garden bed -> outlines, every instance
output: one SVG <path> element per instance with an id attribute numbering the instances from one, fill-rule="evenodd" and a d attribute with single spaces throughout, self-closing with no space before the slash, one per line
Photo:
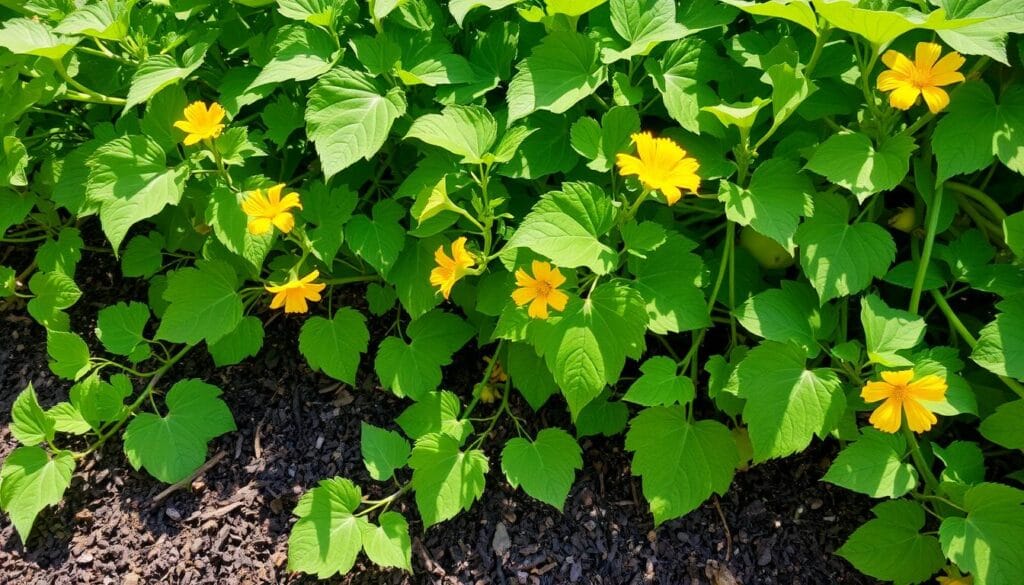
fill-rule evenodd
<path id="1" fill-rule="evenodd" d="M 288 532 L 293 521 L 291 511 L 300 495 L 324 478 L 339 475 L 373 486 L 360 458 L 360 422 L 387 427 L 404 404 L 379 388 L 370 368 L 360 370 L 360 388 L 343 386 L 309 370 L 295 347 L 298 320 L 280 317 L 268 326 L 263 352 L 240 365 L 217 371 L 203 353 L 186 359 L 178 371 L 181 378 L 198 377 L 220 385 L 239 429 L 212 442 L 210 456 L 220 458 L 190 485 L 154 502 L 167 486 L 127 466 L 119 442 L 110 442 L 76 474 L 64 504 L 41 514 L 27 548 L 21 544 L 11 524 L 4 519 L 0 533 L 0 574 L 7 583 L 48 585 L 90 583 L 268 583 L 313 581 L 285 571 Z M 414 541 L 413 576 L 361 562 L 348 577 L 334 579 L 346 583 L 713 583 L 728 585 L 726 571 L 742 583 L 871 583 L 834 552 L 869 514 L 870 499 L 820 481 L 837 449 L 820 442 L 801 455 L 740 472 L 727 495 L 655 530 L 619 438 L 584 438 L 584 465 L 562 514 L 510 487 L 497 469 L 491 469 L 486 494 L 469 512 L 424 533 L 410 500 L 398 508 L 409 517 Z M 17 313 L 0 315 L 0 389 L 0 459 L 15 446 L 9 430 L 11 404 L 21 388 L 32 381 L 45 407 L 65 398 L 68 385 L 47 371 L 44 329 Z M 82 265 L 94 267 L 80 278 L 87 293 L 73 317 L 79 330 L 90 331 L 93 310 L 122 297 L 131 280 L 122 280 L 108 256 L 88 255 Z M 482 367 L 469 346 L 445 372 L 453 390 L 465 396 Z M 501 526 L 510 537 L 505 546 L 495 534 Z M 727 560 L 725 525 L 734 544 Z M 357 302 L 362 292 L 354 290 L 351 301 Z"/>

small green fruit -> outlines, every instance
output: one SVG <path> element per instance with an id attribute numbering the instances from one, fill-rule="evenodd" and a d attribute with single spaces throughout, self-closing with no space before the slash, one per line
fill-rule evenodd
<path id="1" fill-rule="evenodd" d="M 916 216 L 915 209 L 910 207 L 902 207 L 888 220 L 888 225 L 892 228 L 909 234 L 916 226 Z"/>
<path id="2" fill-rule="evenodd" d="M 759 233 L 747 225 L 740 232 L 740 245 L 745 249 L 766 269 L 781 269 L 793 265 L 795 259 L 785 248 L 775 241 Z"/>

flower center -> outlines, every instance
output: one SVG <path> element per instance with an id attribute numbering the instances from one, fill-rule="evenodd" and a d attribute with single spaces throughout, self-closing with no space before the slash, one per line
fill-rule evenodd
<path id="1" fill-rule="evenodd" d="M 910 78 L 911 84 L 920 89 L 931 86 L 931 73 L 930 69 L 923 69 L 915 67 L 912 71 Z"/>
<path id="2" fill-rule="evenodd" d="M 907 386 L 902 384 L 901 384 L 891 386 L 892 392 L 892 398 L 900 402 L 905 401 L 909 395 Z"/>
<path id="3" fill-rule="evenodd" d="M 545 281 L 537 281 L 535 287 L 537 295 L 540 297 L 546 298 L 551 293 L 552 289 L 551 284 Z"/>

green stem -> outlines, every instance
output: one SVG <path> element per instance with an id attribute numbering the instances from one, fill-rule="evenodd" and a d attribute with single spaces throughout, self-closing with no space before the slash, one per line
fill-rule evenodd
<path id="1" fill-rule="evenodd" d="M 354 276 L 330 279 L 324 280 L 320 282 L 327 285 L 341 285 L 365 282 L 373 282 L 381 280 L 380 275 L 357 275 L 359 276 Z"/>
<path id="2" fill-rule="evenodd" d="M 933 493 L 937 492 L 938 482 L 930 467 L 926 463 L 922 454 L 916 437 L 913 431 L 905 424 L 902 427 L 902 431 L 907 442 L 911 456 L 917 468 L 924 478 L 927 492 Z"/>
<path id="3" fill-rule="evenodd" d="M 502 351 L 505 341 L 504 339 L 499 339 L 498 344 L 492 356 L 490 361 L 485 369 L 482 380 L 480 384 L 486 384 L 490 379 L 493 369 L 498 361 L 501 350 Z M 459 419 L 464 420 L 468 419 L 480 400 L 480 392 L 474 391 L 473 398 Z"/>
<path id="4" fill-rule="evenodd" d="M 402 485 L 399 490 L 380 500 L 369 502 L 371 505 L 354 515 L 358 517 L 365 516 L 377 509 L 382 508 L 387 509 L 396 500 L 406 493 L 412 490 L 412 482 L 410 481 Z"/>
<path id="5" fill-rule="evenodd" d="M 912 136 L 924 126 L 935 118 L 935 114 L 929 113 L 919 117 L 916 121 L 898 134 L 898 136 Z"/>
<path id="6" fill-rule="evenodd" d="M 980 204 L 992 215 L 994 219 L 1001 222 L 1007 215 L 1000 205 L 985 193 L 977 188 L 962 183 L 950 181 L 946 183 L 947 187 L 976 201 Z"/>
<path id="7" fill-rule="evenodd" d="M 68 85 L 74 88 L 83 95 L 88 97 L 88 100 L 78 100 L 81 101 L 91 101 L 98 103 L 109 105 L 118 105 L 123 106 L 127 103 L 125 99 L 107 96 L 86 87 L 69 76 L 62 62 L 58 59 L 53 59 L 52 61 L 59 76 L 63 78 Z"/>
<path id="8" fill-rule="evenodd" d="M 735 285 L 735 225 L 732 221 L 728 221 L 726 245 L 729 247 L 728 262 L 729 277 L 728 284 L 729 312 L 730 331 L 731 347 L 737 347 L 737 321 L 734 312 L 736 300 Z"/>
<path id="9" fill-rule="evenodd" d="M 940 191 L 942 187 L 941 183 L 936 187 L 929 174 L 920 184 L 921 191 L 930 191 L 930 193 L 921 192 L 922 197 L 930 198 L 927 209 L 928 221 L 922 253 L 919 259 L 908 310 L 914 314 L 918 313 L 923 288 L 938 226 L 938 220 L 940 215 L 942 198 Z"/>
<path id="10" fill-rule="evenodd" d="M 467 450 L 478 449 L 481 445 L 486 437 L 493 431 L 496 426 L 498 421 L 501 417 L 502 413 L 508 412 L 508 403 L 511 385 L 505 381 L 503 392 L 502 399 L 496 413 L 490 418 L 490 422 L 487 428 L 481 433 L 477 437 Z"/>

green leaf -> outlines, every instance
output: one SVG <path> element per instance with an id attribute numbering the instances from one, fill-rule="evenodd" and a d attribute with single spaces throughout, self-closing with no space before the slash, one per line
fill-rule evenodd
<path id="1" fill-rule="evenodd" d="M 12 190 L 4 188 L 0 188 L 0 238 L 11 227 L 22 223 L 36 204 L 36 197 L 31 194 L 21 194 Z"/>
<path id="2" fill-rule="evenodd" d="M 720 0 L 725 3 L 738 8 L 752 15 L 769 17 L 780 18 L 799 24 L 818 36 L 817 18 L 808 0 L 770 0 L 766 2 L 757 3 L 744 0 Z"/>
<path id="3" fill-rule="evenodd" d="M 648 320 L 647 327 L 653 332 L 659 334 L 692 330 L 707 326 L 710 322 L 706 310 L 706 302 L 701 287 L 703 283 L 704 266 L 700 257 L 692 253 L 695 243 L 675 233 L 669 233 L 666 241 L 643 258 L 629 257 L 629 270 L 636 276 L 635 287 L 644 299 Z"/>
<path id="4" fill-rule="evenodd" d="M 99 208 L 100 221 L 104 232 L 116 251 L 130 228 L 138 222 L 156 215 L 168 205 L 177 205 L 183 193 L 184 183 L 188 170 L 186 166 L 175 169 L 167 168 L 166 157 L 160 144 L 148 136 L 135 135 L 116 138 L 99 147 L 88 161 L 90 169 L 86 188 L 87 202 Z"/>
<path id="5" fill-rule="evenodd" d="M 1024 540 L 1024 491 L 994 483 L 982 483 L 967 491 L 964 500 L 964 507 L 967 513 L 966 517 L 946 517 L 938 530 L 944 554 L 964 571 L 971 573 L 977 585 L 1013 585 L 1024 572 L 1024 550 L 1019 546 Z"/>
<path id="6" fill-rule="evenodd" d="M 503 364 L 512 384 L 522 395 L 535 411 L 540 409 L 550 397 L 559 391 L 552 375 L 546 367 L 542 359 L 530 345 L 523 343 L 513 343 L 508 346 L 507 360 Z"/>
<path id="7" fill-rule="evenodd" d="M 331 27 L 336 17 L 340 16 L 345 9 L 345 0 L 277 0 L 278 12 L 284 16 L 291 19 L 310 23 L 318 26 Z M 382 4 L 395 4 L 381 1 Z"/>
<path id="8" fill-rule="evenodd" d="M 440 236 L 418 240 L 414 239 L 406 244 L 388 275 L 388 282 L 394 286 L 398 298 L 406 312 L 415 320 L 438 305 L 442 299 L 436 288 L 430 284 L 429 275 L 435 265 L 434 260 L 435 251 L 446 242 Z"/>
<path id="9" fill-rule="evenodd" d="M 90 36 L 105 40 L 120 41 L 128 34 L 131 8 L 135 4 L 135 0 L 117 0 L 113 2 L 105 2 L 83 6 L 71 13 L 61 20 L 55 31 L 61 34 Z"/>
<path id="10" fill-rule="evenodd" d="M 771 159 L 759 165 L 755 170 L 746 189 L 726 181 L 720 183 L 719 200 L 725 204 L 725 212 L 729 219 L 742 225 L 750 225 L 758 232 L 773 239 L 792 253 L 793 247 L 793 237 L 796 232 L 800 217 L 813 213 L 813 196 L 815 189 L 808 176 L 800 174 L 795 162 L 784 159 Z"/>
<path id="11" fill-rule="evenodd" d="M 991 441 L 1006 448 L 1024 450 L 1024 425 L 1020 425 L 1024 415 L 1024 400 L 1015 400 L 1001 405 L 990 415 L 982 421 L 980 428 L 981 435 Z"/>
<path id="12" fill-rule="evenodd" d="M 408 460 L 410 453 L 410 447 L 407 441 L 398 433 L 377 427 L 364 422 L 361 425 L 361 451 L 364 464 L 373 480 L 386 481 L 393 476 L 396 469 L 404 467 Z"/>
<path id="13" fill-rule="evenodd" d="M 892 190 L 900 184 L 909 171 L 909 157 L 916 147 L 912 137 L 900 136 L 889 139 L 878 147 L 874 146 L 868 136 L 858 133 L 841 133 L 832 136 L 816 148 L 806 167 L 854 193 L 861 202 L 876 193 Z"/>
<path id="14" fill-rule="evenodd" d="M 940 3 L 945 6 L 951 15 L 958 18 L 962 17 L 977 22 L 952 30 L 938 30 L 939 36 L 954 49 L 961 53 L 969 55 L 984 55 L 1008 65 L 1009 61 L 1006 50 L 1007 39 L 1010 33 L 1018 32 L 1024 22 L 1024 0 L 987 1 L 977 2 L 948 0 Z"/>
<path id="15" fill-rule="evenodd" d="M 876 517 L 857 529 L 836 553 L 848 560 L 860 571 L 875 578 L 893 582 L 898 585 L 916 584 L 926 581 L 945 564 L 937 538 L 919 533 L 925 525 L 925 511 L 919 504 L 905 499 L 880 503 L 871 510 Z"/>
<path id="16" fill-rule="evenodd" d="M 517 437 L 509 440 L 502 451 L 501 460 L 502 469 L 513 488 L 521 486 L 527 494 L 556 508 L 562 510 L 569 491 L 574 481 L 576 471 L 583 467 L 582 451 L 575 439 L 561 428 L 546 428 L 538 432 L 535 441 Z"/>
<path id="17" fill-rule="evenodd" d="M 237 291 L 237 277 L 231 266 L 221 261 L 197 261 L 196 268 L 186 268 L 172 272 L 168 276 L 168 286 L 162 297 L 170 303 L 164 314 L 155 337 L 177 343 L 195 344 L 204 339 L 211 344 L 234 330 L 242 319 L 243 307 L 241 298 Z"/>
<path id="18" fill-rule="evenodd" d="M 446 434 L 432 433 L 421 437 L 416 441 L 408 465 L 413 469 L 412 484 L 417 505 L 426 529 L 453 517 L 461 511 L 468 510 L 483 493 L 486 473 L 489 469 L 488 459 L 483 451 L 475 449 L 464 452 L 460 450 L 460 441 Z"/>
<path id="19" fill-rule="evenodd" d="M 570 133 L 572 146 L 577 152 L 591 161 L 587 167 L 600 172 L 607 172 L 613 167 L 617 153 L 629 150 L 631 143 L 631 135 L 639 131 L 641 126 L 639 115 L 635 109 L 630 107 L 614 106 L 604 114 L 600 126 L 594 119 L 587 117 L 581 118 L 574 123 Z"/>
<path id="20" fill-rule="evenodd" d="M 565 116 L 557 116 L 548 112 L 536 112 L 523 121 L 523 126 L 532 132 L 523 142 L 517 152 L 509 162 L 499 167 L 499 174 L 513 178 L 536 179 L 559 172 L 567 172 L 574 168 L 579 158 L 571 148 L 569 123 Z"/>
<path id="21" fill-rule="evenodd" d="M 73 279 L 61 273 L 53 273 L 37 272 L 29 282 L 30 291 L 36 296 L 27 303 L 27 310 L 35 320 L 49 329 L 59 328 L 54 325 L 64 324 L 66 329 L 67 316 L 59 312 L 74 305 L 81 296 L 81 292 L 75 283 Z"/>
<path id="22" fill-rule="evenodd" d="M 310 241 L 313 255 L 326 263 L 332 263 L 343 241 L 343 227 L 349 220 L 358 202 L 358 194 L 345 186 L 330 188 L 320 182 L 316 182 L 303 189 L 302 200 L 303 208 L 299 214 L 307 222 L 306 233 Z"/>
<path id="23" fill-rule="evenodd" d="M 386 199 L 378 202 L 373 206 L 372 219 L 364 215 L 356 215 L 347 223 L 346 232 L 349 246 L 353 251 L 386 277 L 405 245 L 405 230 L 398 221 L 405 215 L 405 210 L 393 200 Z"/>
<path id="24" fill-rule="evenodd" d="M 12 296 L 17 285 L 16 283 L 17 273 L 13 268 L 0 265 L 0 299 L 3 299 Z"/>
<path id="25" fill-rule="evenodd" d="M 54 440 L 55 420 L 43 411 L 39 404 L 32 382 L 19 394 L 12 405 L 10 429 L 12 435 L 23 445 L 30 446 Z"/>
<path id="26" fill-rule="evenodd" d="M 955 28 L 971 24 L 976 21 L 963 19 L 959 20 L 950 20 L 946 18 L 945 10 L 939 9 L 925 15 L 909 8 L 900 11 L 876 10 L 858 7 L 857 1 L 849 0 L 813 0 L 814 6 L 819 15 L 834 27 L 857 34 L 865 38 L 879 51 L 897 38 L 914 29 L 938 30 Z"/>
<path id="27" fill-rule="evenodd" d="M 52 457 L 41 448 L 34 446 L 25 446 L 14 449 L 7 457 L 0 472 L 0 508 L 7 512 L 24 545 L 28 540 L 35 520 L 39 512 L 49 506 L 59 503 L 71 481 L 71 477 L 75 469 L 75 460 L 71 451 L 59 451 Z"/>
<path id="28" fill-rule="evenodd" d="M 579 414 L 574 422 L 576 429 L 577 438 L 596 435 L 611 437 L 619 435 L 626 427 L 629 416 L 629 408 L 624 402 L 607 400 L 610 394 L 606 389 L 596 398 L 590 401 Z"/>
<path id="29" fill-rule="evenodd" d="M 320 481 L 317 487 L 310 490 L 302 496 L 294 511 L 298 519 L 293 527 L 288 540 L 288 570 L 314 574 L 322 580 L 334 575 L 347 573 L 354 565 L 356 558 L 363 544 L 362 526 L 367 520 L 353 515 L 360 505 L 362 496 L 359 488 L 347 479 L 338 477 Z"/>
<path id="30" fill-rule="evenodd" d="M 522 118 L 537 110 L 547 110 L 557 114 L 563 113 L 582 99 L 592 94 L 606 79 L 605 70 L 600 61 L 597 45 L 585 35 L 569 31 L 552 31 L 533 50 L 530 56 L 517 65 L 518 70 L 508 86 L 509 122 Z"/>
<path id="31" fill-rule="evenodd" d="M 996 307 L 1000 312 L 993 321 L 985 326 L 980 332 L 977 344 L 972 351 L 971 358 L 981 366 L 996 374 L 1024 380 L 1024 296 L 1017 296 L 998 303 Z"/>
<path id="32" fill-rule="evenodd" d="M 823 368 L 809 371 L 806 366 L 806 352 L 797 346 L 766 341 L 748 353 L 736 370 L 739 396 L 746 399 L 742 415 L 748 426 L 756 462 L 800 452 L 809 445 L 813 436 L 824 437 L 836 427 L 846 408 L 846 400 L 840 380 L 832 370 Z"/>
<path id="33" fill-rule="evenodd" d="M 691 37 L 680 40 L 669 46 L 662 59 L 648 59 L 644 61 L 645 68 L 662 98 L 667 113 L 686 130 L 695 134 L 699 134 L 710 127 L 721 130 L 712 114 L 704 109 L 716 105 L 719 99 L 705 82 L 707 75 L 701 68 L 700 61 L 709 62 L 707 46 L 703 40 Z"/>
<path id="34" fill-rule="evenodd" d="M 742 132 L 747 133 L 752 128 L 761 109 L 771 104 L 771 100 L 758 97 L 748 102 L 722 103 L 702 108 L 702 111 L 710 112 L 725 126 L 734 125 Z"/>
<path id="35" fill-rule="evenodd" d="M 106 382 L 101 379 L 98 373 L 94 373 L 73 386 L 69 393 L 71 403 L 87 426 L 98 432 L 105 422 L 120 419 L 124 414 L 125 406 L 124 401 L 134 390 L 130 379 L 125 374 L 116 374 L 110 377 L 110 381 Z"/>
<path id="36" fill-rule="evenodd" d="M 851 295 L 868 287 L 874 278 L 879 278 L 886 273 L 895 256 L 895 244 L 891 235 L 883 228 L 873 223 L 848 223 L 849 206 L 841 196 L 823 193 L 816 198 L 815 214 L 799 227 L 794 239 L 800 249 L 800 263 L 822 302 L 838 297 Z"/>
<path id="37" fill-rule="evenodd" d="M 568 403 L 574 419 L 589 402 L 599 395 L 606 385 L 618 381 L 627 357 L 637 359 L 643 353 L 646 324 L 642 298 L 636 290 L 621 281 L 612 281 L 597 286 L 586 300 L 571 299 L 560 320 L 545 330 L 536 343 Z"/>
<path id="38" fill-rule="evenodd" d="M 953 482 L 968 485 L 978 484 L 984 481 L 986 471 L 983 452 L 977 443 L 968 441 L 954 441 L 945 448 L 933 444 L 932 447 L 937 457 L 946 465 L 939 479 L 944 482 Z"/>
<path id="39" fill-rule="evenodd" d="M 923 340 L 925 328 L 925 320 L 916 315 L 902 310 L 889 308 L 882 299 L 872 294 L 861 298 L 861 322 L 864 329 L 867 353 L 870 362 L 880 364 L 887 367 L 908 366 L 913 364 L 910 360 L 899 354 L 900 351 L 914 348 Z"/>
<path id="40" fill-rule="evenodd" d="M 960 86 L 953 92 L 948 110 L 939 120 L 932 138 L 933 148 L 938 165 L 936 180 L 942 181 L 954 176 L 973 172 L 988 167 L 996 156 L 1007 166 L 1016 172 L 1024 174 L 1024 140 L 1016 130 L 1024 125 L 1024 85 L 1011 85 L 1001 92 L 999 104 L 989 85 L 980 81 L 971 81 Z"/>
<path id="41" fill-rule="evenodd" d="M 73 48 L 76 43 L 73 39 L 57 34 L 46 24 L 37 19 L 21 18 L 6 20 L 0 32 L 0 46 L 5 48 L 16 54 L 38 56 L 56 60 L 63 58 L 66 53 Z"/>
<path id="42" fill-rule="evenodd" d="M 208 349 L 216 367 L 221 367 L 238 364 L 247 358 L 256 356 L 264 344 L 264 329 L 262 321 L 258 318 L 250 315 L 243 318 L 233 330 L 222 337 L 212 344 L 208 344 Z"/>
<path id="43" fill-rule="evenodd" d="M 509 248 L 527 248 L 550 259 L 556 266 L 570 268 L 585 266 L 599 274 L 605 274 L 612 270 L 617 259 L 614 251 L 599 239 L 611 229 L 614 219 L 614 211 L 611 200 L 601 188 L 591 183 L 566 182 L 562 184 L 562 190 L 547 193 L 534 205 L 533 209 L 524 219 L 508 243 Z"/>
<path id="44" fill-rule="evenodd" d="M 1007 216 L 1003 220 L 1004 240 L 1013 253 L 1019 257 L 1024 257 L 1024 210 Z"/>
<path id="45" fill-rule="evenodd" d="M 356 375 L 361 355 L 368 350 L 369 335 L 364 316 L 354 309 L 343 308 L 336 311 L 333 318 L 329 320 L 321 317 L 311 317 L 303 324 L 299 337 L 299 350 L 306 358 L 311 368 L 315 371 L 321 370 L 330 377 L 352 385 L 356 384 Z"/>
<path id="46" fill-rule="evenodd" d="M 37 251 L 36 260 L 39 269 L 44 272 L 60 272 L 74 278 L 76 267 L 81 258 L 81 251 L 84 245 L 78 229 L 72 228 L 61 228 L 56 240 L 48 239 Z"/>
<path id="47" fill-rule="evenodd" d="M 677 363 L 670 358 L 663 356 L 657 356 L 647 359 L 640 367 L 641 375 L 629 388 L 621 400 L 644 406 L 670 406 L 676 404 L 685 404 L 693 400 L 695 395 L 695 389 L 692 380 L 687 376 L 679 375 Z"/>
<path id="48" fill-rule="evenodd" d="M 50 357 L 49 366 L 54 373 L 62 378 L 70 380 L 77 380 L 86 374 L 91 368 L 89 348 L 83 339 L 75 333 L 52 330 L 47 330 L 47 353 Z"/>
<path id="49" fill-rule="evenodd" d="M 339 66 L 321 76 L 310 91 L 306 110 L 307 136 L 314 142 L 327 179 L 361 159 L 370 160 L 383 145 L 394 121 L 406 111 L 405 95 L 398 87 L 383 91 L 372 76 Z"/>
<path id="50" fill-rule="evenodd" d="M 784 343 L 791 342 L 801 347 L 811 355 L 816 354 L 819 348 L 818 340 L 831 333 L 831 323 L 824 322 L 831 313 L 827 313 L 821 309 L 814 291 L 804 283 L 785 280 L 780 283 L 781 288 L 766 290 L 750 298 L 736 309 L 735 313 L 738 320 L 746 329 L 759 336 L 769 340 Z"/>
<path id="51" fill-rule="evenodd" d="M 380 344 L 375 361 L 375 369 L 384 387 L 390 389 L 398 396 L 407 396 L 416 400 L 437 389 L 442 380 L 441 367 L 451 363 L 452 355 L 473 336 L 473 329 L 454 314 L 435 311 L 426 314 L 412 322 L 405 332 L 412 342 L 408 344 L 401 339 L 389 336 Z"/>
<path id="52" fill-rule="evenodd" d="M 708 420 L 691 422 L 683 406 L 649 408 L 640 412 L 631 422 L 626 438 L 625 448 L 633 453 L 632 474 L 642 477 L 643 493 L 650 504 L 656 527 L 667 520 L 680 517 L 695 509 L 713 494 L 724 494 L 731 482 L 740 458 L 730 430 L 719 422 Z"/>
<path id="53" fill-rule="evenodd" d="M 55 427 L 57 431 L 76 435 L 84 435 L 93 429 L 78 410 L 70 402 L 60 402 L 46 412 L 55 422 Z"/>
<path id="54" fill-rule="evenodd" d="M 124 356 L 149 357 L 148 344 L 143 334 L 144 329 L 150 317 L 149 307 L 143 303 L 133 302 L 127 303 L 122 302 L 100 310 L 97 316 L 96 333 L 97 337 L 108 351 L 115 354 Z M 136 351 L 142 346 L 148 347 L 144 352 L 144 356 Z"/>
<path id="55" fill-rule="evenodd" d="M 412 574 L 411 561 L 412 547 L 408 524 L 404 517 L 396 511 L 384 511 L 378 518 L 379 527 L 367 522 L 360 523 L 363 547 L 369 559 L 379 566 L 400 568 Z"/>
<path id="56" fill-rule="evenodd" d="M 452 105 L 444 108 L 440 114 L 429 114 L 421 116 L 414 121 L 405 138 L 416 138 L 428 144 L 439 147 L 461 157 L 463 164 L 480 164 L 484 162 L 484 155 L 489 153 L 497 138 L 497 123 L 489 111 L 479 106 L 464 106 Z"/>
<path id="57" fill-rule="evenodd" d="M 897 498 L 914 489 L 918 482 L 918 474 L 912 463 L 908 460 L 906 441 L 901 435 L 883 433 L 871 428 L 864 428 L 861 437 L 843 449 L 835 459 L 822 480 L 876 498 Z"/>
<path id="58" fill-rule="evenodd" d="M 638 55 L 646 55 L 659 43 L 678 39 L 686 34 L 686 28 L 676 22 L 676 4 L 674 0 L 610 0 L 611 23 L 614 29 L 628 44 L 624 50 L 605 49 L 603 57 L 605 62 L 613 62 L 620 59 L 627 60 Z"/>
<path id="59" fill-rule="evenodd" d="M 337 47 L 329 33 L 319 28 L 296 24 L 283 26 L 275 35 L 272 51 L 273 56 L 249 85 L 250 89 L 266 85 L 290 81 L 303 81 L 315 78 L 329 71 L 335 62 Z"/>
<path id="60" fill-rule="evenodd" d="M 501 10 L 499 9 L 519 3 L 522 0 L 451 0 L 448 4 L 449 11 L 459 26 L 462 27 L 466 15 L 474 9 L 478 7 L 485 7 L 492 11 Z"/>
<path id="61" fill-rule="evenodd" d="M 164 238 L 159 232 L 154 231 L 147 235 L 136 236 L 129 240 L 122 257 L 122 275 L 126 277 L 140 277 L 147 278 L 155 274 L 162 267 Z"/>
<path id="62" fill-rule="evenodd" d="M 460 420 L 462 406 L 458 396 L 448 391 L 426 393 L 418 402 L 411 405 L 396 419 L 397 423 L 408 436 L 414 439 L 433 433 L 443 433 L 448 434 L 460 441 L 464 440 L 473 430 L 471 422 L 467 420 Z"/>
<path id="63" fill-rule="evenodd" d="M 172 55 L 158 54 L 148 57 L 138 68 L 133 76 L 126 100 L 124 110 L 127 111 L 136 105 L 143 103 L 166 87 L 179 81 L 186 79 L 202 65 L 208 45 L 204 43 L 199 43 L 191 47 L 184 52 L 181 66 Z"/>
<path id="64" fill-rule="evenodd" d="M 146 412 L 137 414 L 128 424 L 124 433 L 124 451 L 131 465 L 137 470 L 144 467 L 152 476 L 166 483 L 174 483 L 187 477 L 201 466 L 206 459 L 207 443 L 214 438 L 236 429 L 233 417 L 227 406 L 219 397 L 222 392 L 219 388 L 196 379 L 187 379 L 174 384 L 165 397 L 167 412 L 165 416 Z"/>

